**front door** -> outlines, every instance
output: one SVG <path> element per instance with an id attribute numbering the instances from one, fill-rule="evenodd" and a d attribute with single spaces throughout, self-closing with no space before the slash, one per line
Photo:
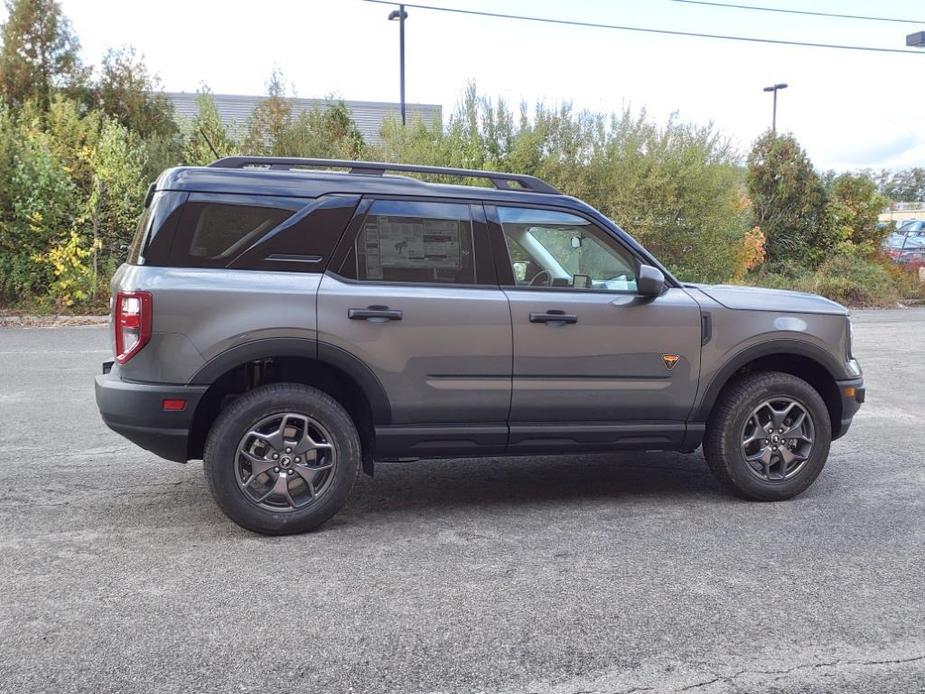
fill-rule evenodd
<path id="1" fill-rule="evenodd" d="M 376 422 L 377 454 L 462 455 L 469 452 L 504 449 L 507 437 L 507 418 L 510 404 L 512 339 L 510 314 L 506 297 L 496 282 L 482 206 L 463 202 L 398 199 L 379 199 L 362 203 L 357 216 L 342 240 L 332 266 L 322 279 L 318 294 L 319 350 L 340 350 L 372 371 L 387 397 L 389 413 Z"/>
<path id="2" fill-rule="evenodd" d="M 576 445 L 606 447 L 616 444 L 655 448 L 677 446 L 684 438 L 686 418 L 695 397 L 700 366 L 701 324 L 699 306 L 682 288 L 670 287 L 658 298 L 643 298 L 635 292 L 635 269 L 640 261 L 614 235 L 582 216 L 561 210 L 521 207 L 487 207 L 493 233 L 503 235 L 504 244 L 495 243 L 496 253 L 506 252 L 511 271 L 498 267 L 510 305 L 513 327 L 513 381 L 510 423 L 510 448 L 514 451 L 567 449 Z"/>

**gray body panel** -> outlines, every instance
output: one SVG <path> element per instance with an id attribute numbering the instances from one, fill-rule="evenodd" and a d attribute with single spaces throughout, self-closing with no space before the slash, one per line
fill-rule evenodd
<path id="1" fill-rule="evenodd" d="M 172 268 L 123 265 L 113 278 L 112 290 L 147 290 L 153 293 L 154 312 L 151 342 L 137 356 L 121 367 L 122 377 L 143 382 L 188 383 L 207 362 L 233 347 L 268 338 L 302 338 L 314 342 L 317 337 L 315 298 L 321 278 L 320 274 L 189 268 Z M 166 372 L 169 378 L 160 377 Z"/>
<path id="2" fill-rule="evenodd" d="M 622 293 L 524 289 L 505 289 L 511 304 L 514 341 L 514 372 L 511 422 L 620 422 L 637 420 L 683 422 L 695 398 L 699 373 L 701 329 L 699 306 L 683 289 L 669 289 L 653 301 Z M 530 323 L 529 313 L 545 313 L 554 309 L 577 316 L 576 324 Z M 677 354 L 681 359 L 669 370 L 662 356 L 666 354 Z"/>
<path id="3" fill-rule="evenodd" d="M 508 415 L 511 387 L 511 333 L 508 303 L 501 289 L 394 285 L 346 281 L 326 274 L 321 282 L 318 297 L 318 335 L 321 342 L 338 347 L 355 356 L 373 371 L 388 393 L 393 424 L 469 423 L 505 423 Z M 376 305 L 402 310 L 402 319 L 383 322 L 348 319 L 350 308 L 364 308 Z"/>
<path id="4" fill-rule="evenodd" d="M 795 291 L 743 286 L 725 285 L 690 285 L 726 308 L 736 310 L 784 310 L 796 313 L 824 314 L 844 316 L 849 312 L 838 303 L 817 295 Z"/>

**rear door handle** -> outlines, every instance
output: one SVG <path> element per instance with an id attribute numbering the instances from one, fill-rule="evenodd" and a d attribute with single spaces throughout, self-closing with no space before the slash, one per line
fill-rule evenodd
<path id="1" fill-rule="evenodd" d="M 354 320 L 368 320 L 369 322 L 380 323 L 397 320 L 402 320 L 403 314 L 401 310 L 394 309 L 390 309 L 386 306 L 380 306 L 376 305 L 365 308 L 348 308 L 348 318 Z"/>
<path id="2" fill-rule="evenodd" d="M 573 324 L 578 322 L 578 317 L 574 314 L 568 314 L 559 310 L 551 310 L 544 313 L 532 312 L 529 315 L 529 321 L 533 323 L 552 323 Z"/>

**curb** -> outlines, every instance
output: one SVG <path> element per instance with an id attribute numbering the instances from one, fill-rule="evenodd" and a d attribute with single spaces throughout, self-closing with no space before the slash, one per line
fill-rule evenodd
<path id="1" fill-rule="evenodd" d="M 46 327 L 91 326 L 108 324 L 110 316 L 84 315 L 28 315 L 0 315 L 0 327 L 18 327 L 23 328 Z"/>

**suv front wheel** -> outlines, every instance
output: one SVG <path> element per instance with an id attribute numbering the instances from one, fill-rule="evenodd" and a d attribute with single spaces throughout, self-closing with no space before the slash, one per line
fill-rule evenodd
<path id="1" fill-rule="evenodd" d="M 343 506 L 359 474 L 361 455 L 359 439 L 354 423 L 342 406 L 328 394 L 306 385 L 282 383 L 258 387 L 237 398 L 217 418 L 210 431 L 204 453 L 205 476 L 212 495 L 226 515 L 242 527 L 259 533 L 275 535 L 304 532 L 320 526 Z"/>
<path id="2" fill-rule="evenodd" d="M 792 375 L 778 372 L 760 372 L 744 376 L 722 394 L 709 419 L 703 445 L 706 460 L 715 476 L 739 495 L 749 499 L 768 501 L 788 499 L 801 493 L 816 479 L 826 462 L 831 441 L 831 425 L 828 410 L 819 393 L 805 381 Z"/>

